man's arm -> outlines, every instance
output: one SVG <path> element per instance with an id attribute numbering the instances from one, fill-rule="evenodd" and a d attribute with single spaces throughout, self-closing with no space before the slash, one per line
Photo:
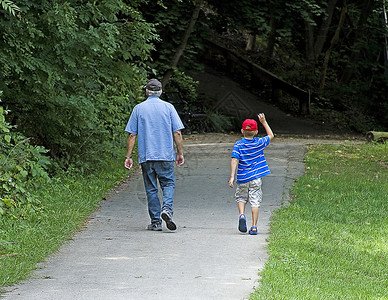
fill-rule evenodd
<path id="1" fill-rule="evenodd" d="M 176 165 L 179 167 L 183 165 L 184 164 L 183 147 L 183 140 L 182 135 L 180 130 L 173 132 L 173 136 L 177 151 L 176 156 Z"/>
<path id="2" fill-rule="evenodd" d="M 135 134 L 130 133 L 127 142 L 127 148 L 125 164 L 124 164 L 125 166 L 128 170 L 132 168 L 133 164 L 132 153 L 135 143 L 137 135 Z"/>
<path id="3" fill-rule="evenodd" d="M 238 159 L 234 158 L 232 158 L 231 163 L 231 172 L 229 181 L 229 185 L 232 189 L 234 186 L 234 177 L 236 173 L 236 171 L 238 164 Z"/>
<path id="4" fill-rule="evenodd" d="M 262 113 L 258 115 L 259 120 L 263 126 L 266 131 L 267 134 L 270 138 L 271 141 L 274 137 L 274 135 L 270 127 L 267 122 L 264 114 Z"/>

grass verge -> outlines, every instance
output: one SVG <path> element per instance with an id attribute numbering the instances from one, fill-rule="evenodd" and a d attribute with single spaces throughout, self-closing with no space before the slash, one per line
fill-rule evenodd
<path id="1" fill-rule="evenodd" d="M 388 281 L 388 144 L 378 145 L 326 145 L 310 147 L 306 159 L 306 174 L 298 179 L 292 190 L 295 197 L 290 205 L 275 212 L 271 222 L 271 234 L 269 240 L 269 260 L 260 274 L 262 277 L 258 288 L 249 299 L 387 299 Z"/>
<path id="2" fill-rule="evenodd" d="M 42 261 L 56 250 L 78 230 L 80 229 L 91 212 L 97 208 L 99 203 L 109 190 L 120 182 L 129 172 L 124 169 L 122 158 L 110 162 L 108 169 L 100 170 L 86 176 L 80 176 L 68 175 L 61 178 L 54 178 L 51 183 L 44 186 L 40 191 L 36 191 L 36 195 L 42 202 L 43 212 L 29 215 L 24 219 L 0 218 L 0 287 L 8 286 L 28 277 L 35 268 L 37 263 Z"/>

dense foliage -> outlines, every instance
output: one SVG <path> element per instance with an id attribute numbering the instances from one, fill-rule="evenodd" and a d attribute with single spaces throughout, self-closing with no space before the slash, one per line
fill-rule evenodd
<path id="1" fill-rule="evenodd" d="M 335 126 L 363 132 L 373 129 L 382 130 L 388 128 L 388 108 L 386 97 L 388 92 L 387 61 L 384 57 L 387 47 L 384 37 L 388 31 L 383 15 L 384 0 L 371 1 L 319 0 L 305 0 L 291 1 L 277 0 L 229 1 L 209 0 L 204 3 L 194 31 L 191 35 L 179 66 L 184 72 L 200 68 L 206 39 L 214 39 L 228 47 L 232 47 L 251 60 L 293 84 L 311 92 L 313 96 L 312 111 L 313 115 L 334 121 Z M 165 0 L 162 7 L 150 2 L 141 8 L 148 22 L 155 24 L 157 32 L 161 38 L 156 44 L 157 51 L 153 53 L 153 68 L 161 73 L 168 65 L 184 34 L 197 1 L 187 1 Z M 285 109 L 297 109 L 292 106 L 293 100 L 284 96 L 284 100 L 290 102 L 283 105 Z"/>
<path id="2" fill-rule="evenodd" d="M 50 150 L 51 157 L 58 158 L 61 165 L 66 166 L 71 162 L 79 162 L 82 167 L 87 163 L 94 162 L 106 152 L 111 151 L 110 143 L 117 134 L 123 131 L 123 124 L 128 117 L 131 109 L 138 99 L 145 76 L 144 68 L 150 52 L 153 48 L 151 41 L 155 36 L 151 25 L 143 21 L 141 14 L 137 11 L 134 4 L 128 5 L 121 1 L 106 1 L 94 3 L 89 1 L 66 2 L 62 1 L 17 1 L 21 11 L 16 17 L 3 13 L 0 20 L 0 26 L 2 38 L 0 44 L 0 88 L 3 92 L 4 105 L 10 110 L 8 120 L 27 136 L 32 137 L 35 144 L 41 145 Z"/>
<path id="3" fill-rule="evenodd" d="M 146 77 L 146 62 L 153 47 L 151 41 L 156 38 L 152 24 L 146 23 L 136 8 L 139 3 L 132 1 L 131 6 L 121 1 L 105 1 L 98 3 L 87 1 L 64 2 L 58 1 L 17 1 L 17 7 L 12 1 L 1 1 L 4 10 L 0 12 L 1 39 L 0 44 L 0 89 L 3 93 L 1 110 L 0 193 L 0 213 L 16 218 L 41 209 L 40 200 L 32 197 L 30 191 L 38 189 L 41 182 L 49 179 L 47 172 L 52 174 L 62 169 L 70 169 L 85 172 L 97 167 L 109 157 L 120 155 L 121 147 L 125 141 L 123 129 L 133 106 L 142 99 L 141 89 Z"/>
<path id="4" fill-rule="evenodd" d="M 12 131 L 12 127 L 5 120 L 5 115 L 9 112 L 0 107 L 0 167 L 2 172 L 0 174 L 0 216 L 5 215 L 15 218 L 24 217 L 29 213 L 41 209 L 40 200 L 34 196 L 32 192 L 40 187 L 42 183 L 50 182 L 46 169 L 49 164 L 49 160 L 44 155 L 47 151 L 40 146 L 34 146 L 29 143 L 29 139 L 26 138 L 19 133 Z"/>
<path id="5" fill-rule="evenodd" d="M 388 92 L 387 59 L 386 54 L 387 48 L 386 39 L 388 28 L 383 12 L 385 0 L 372 1 L 320 0 L 286 1 L 279 0 L 231 1 L 226 2 L 215 0 L 207 1 L 213 9 L 212 17 L 218 26 L 214 27 L 226 39 L 233 40 L 235 44 L 251 41 L 250 46 L 241 45 L 241 50 L 255 62 L 265 67 L 290 82 L 315 94 L 314 110 L 316 114 L 323 115 L 328 119 L 336 119 L 337 123 L 362 132 L 373 129 L 388 129 L 388 105 L 386 100 Z M 322 114 L 329 109 L 330 115 Z"/>

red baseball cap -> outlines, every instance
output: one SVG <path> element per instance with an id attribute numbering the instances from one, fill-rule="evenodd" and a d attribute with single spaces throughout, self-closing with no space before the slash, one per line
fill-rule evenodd
<path id="1" fill-rule="evenodd" d="M 242 129 L 246 131 L 256 131 L 257 129 L 257 122 L 255 120 L 251 119 L 247 119 L 243 122 L 242 127 Z"/>

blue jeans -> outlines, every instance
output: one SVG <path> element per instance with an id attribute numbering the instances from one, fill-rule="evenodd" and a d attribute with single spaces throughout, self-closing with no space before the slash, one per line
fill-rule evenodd
<path id="1" fill-rule="evenodd" d="M 161 219 L 160 217 L 162 208 L 170 211 L 173 215 L 173 208 L 172 210 L 175 186 L 174 165 L 174 161 L 148 161 L 141 164 L 142 171 L 144 182 L 148 203 L 148 209 L 151 220 L 151 223 L 161 223 Z M 158 180 L 161 187 L 163 196 L 163 205 L 161 206 L 160 200 L 158 196 Z"/>

